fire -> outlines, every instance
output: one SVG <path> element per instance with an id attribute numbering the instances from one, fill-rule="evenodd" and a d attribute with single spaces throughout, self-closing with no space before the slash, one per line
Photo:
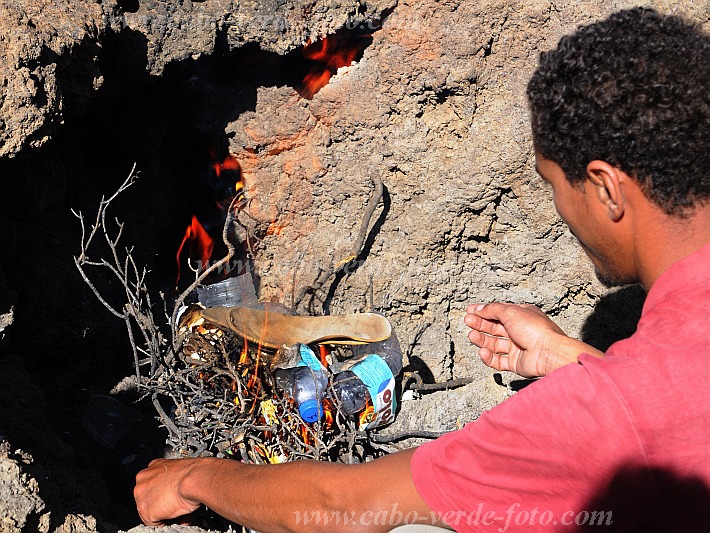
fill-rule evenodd
<path id="1" fill-rule="evenodd" d="M 210 154 L 213 160 L 213 169 L 217 177 L 221 177 L 222 171 L 229 171 L 240 172 L 241 170 L 240 164 L 236 158 L 230 154 L 226 156 L 226 157 L 223 161 L 219 162 L 217 158 L 216 150 L 210 148 Z"/>
<path id="2" fill-rule="evenodd" d="M 213 199 L 217 208 L 222 215 L 223 220 L 226 216 L 226 209 L 234 203 L 236 209 L 243 208 L 244 192 L 244 186 L 241 173 L 241 167 L 237 159 L 230 154 L 220 160 L 216 149 L 210 148 L 211 167 L 216 177 L 225 180 L 234 180 L 233 184 L 225 188 L 226 193 L 220 193 L 221 197 Z M 208 264 L 216 244 L 194 214 L 191 223 L 187 228 L 176 255 L 177 264 L 176 287 L 180 279 L 182 255 L 186 248 L 189 259 L 200 260 L 204 268 Z"/>
<path id="3" fill-rule="evenodd" d="M 249 359 L 248 354 L 248 349 L 247 342 L 246 340 L 244 342 L 245 344 L 244 348 L 241 350 L 240 357 L 238 361 L 238 365 L 244 365 L 248 363 Z"/>
<path id="4" fill-rule="evenodd" d="M 346 34 L 334 34 L 326 37 L 322 40 L 313 43 L 309 40 L 302 53 L 305 58 L 313 62 L 310 72 L 304 78 L 298 91 L 301 96 L 307 99 L 312 99 L 315 94 L 330 81 L 331 76 L 335 74 L 340 67 L 351 65 L 353 62 L 369 43 L 371 39 L 370 35 L 354 37 Z"/>
<path id="5" fill-rule="evenodd" d="M 321 344 L 320 346 L 319 344 L 319 351 L 320 361 L 322 365 L 326 368 L 328 368 L 329 364 L 328 362 L 329 350 L 325 345 Z"/>
<path id="6" fill-rule="evenodd" d="M 186 249 L 190 259 L 199 259 L 203 265 L 207 265 L 211 257 L 214 246 L 214 242 L 202 225 L 193 214 L 191 223 L 186 230 L 185 234 L 176 255 L 177 267 L 177 275 L 176 284 L 180 277 L 181 261 L 183 250 Z"/>
<path id="7" fill-rule="evenodd" d="M 222 160 L 219 160 L 216 149 L 210 148 L 209 152 L 212 160 L 212 168 L 215 174 L 219 178 L 230 179 L 234 179 L 234 194 L 229 194 L 224 198 L 215 200 L 216 204 L 219 209 L 224 210 L 236 199 L 235 205 L 239 205 L 243 199 L 244 193 L 244 186 L 241 171 L 241 166 L 238 161 L 233 155 L 229 154 Z"/>
<path id="8" fill-rule="evenodd" d="M 374 415 L 374 406 L 368 398 L 367 407 L 359 414 L 359 427 L 361 428 L 367 424 L 371 421 Z"/>
<path id="9" fill-rule="evenodd" d="M 306 424 L 302 424 L 299 431 L 300 436 L 302 440 L 306 445 L 310 445 L 314 444 L 314 440 L 311 434 L 311 430 Z"/>
<path id="10" fill-rule="evenodd" d="M 333 405 L 332 401 L 328 399 L 324 399 L 322 403 L 324 414 L 324 429 L 331 429 L 333 426 L 335 420 L 334 419 L 335 406 Z"/>

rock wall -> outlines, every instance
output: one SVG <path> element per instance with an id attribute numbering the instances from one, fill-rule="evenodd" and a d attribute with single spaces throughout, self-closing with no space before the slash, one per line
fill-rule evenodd
<path id="1" fill-rule="evenodd" d="M 26 147 L 39 147 L 47 141 L 61 120 L 63 86 L 72 84 L 73 80 L 67 79 L 66 69 L 84 43 L 96 43 L 110 21 L 102 4 L 61 1 L 48 3 L 39 1 L 19 2 L 2 1 L 0 5 L 0 119 L 0 157 L 13 156 Z M 100 86 L 100 75 L 96 69 L 95 57 L 84 57 L 80 61 L 82 67 L 90 73 L 89 88 Z"/>
<path id="2" fill-rule="evenodd" d="M 478 409 L 469 409 L 464 417 L 475 417 L 481 408 L 499 402 L 509 391 L 492 385 L 491 372 L 482 366 L 468 341 L 462 320 L 467 303 L 503 300 L 538 304 L 571 335 L 580 335 L 593 317 L 591 310 L 605 293 L 575 240 L 556 216 L 549 192 L 535 174 L 524 89 L 540 52 L 555 45 L 559 37 L 616 9 L 649 2 L 510 2 L 505 0 L 487 0 L 478 2 L 400 1 L 358 63 L 342 71 L 309 102 L 285 87 L 265 87 L 259 91 L 256 107 L 228 126 L 231 151 L 241 161 L 250 202 L 244 224 L 261 237 L 255 254 L 262 296 L 314 311 L 335 313 L 363 310 L 373 289 L 374 301 L 394 322 L 404 344 L 409 347 L 413 365 L 437 381 L 454 378 L 475 377 L 475 385 L 467 387 Z M 294 303 L 303 286 L 313 286 L 321 271 L 332 268 L 348 255 L 359 230 L 363 209 L 374 189 L 373 178 L 380 178 L 388 191 L 384 202 L 373 218 L 368 242 L 356 268 L 310 297 Z M 689 3 L 650 2 L 664 11 L 681 12 L 707 23 L 708 8 Z M 621 332 L 608 329 L 594 338 L 603 344 Z"/>
<path id="3" fill-rule="evenodd" d="M 375 0 L 364 2 L 353 0 L 299 0 L 295 1 L 277 0 L 247 1 L 249 2 L 208 0 L 199 3 L 188 1 L 182 2 L 154 1 L 143 2 L 135 13 L 125 13 L 125 23 L 128 28 L 145 36 L 147 43 L 147 67 L 150 72 L 158 74 L 171 62 L 212 53 L 218 41 L 224 41 L 229 49 L 236 49 L 250 42 L 258 43 L 262 50 L 283 54 L 305 44 L 308 40 L 315 41 L 347 25 L 351 27 L 381 18 L 395 5 L 396 0 Z"/>
<path id="4" fill-rule="evenodd" d="M 236 1 L 206 0 L 201 2 L 156 0 L 136 2 L 101 0 L 90 2 L 24 0 L 19 2 L 2 0 L 0 6 L 0 157 L 17 155 L 24 147 L 39 147 L 48 141 L 61 123 L 67 93 L 79 93 L 74 105 L 81 106 L 87 99 L 87 92 L 98 89 L 103 81 L 98 62 L 100 47 L 107 34 L 127 33 L 142 44 L 143 56 L 134 58 L 152 74 L 158 75 L 171 62 L 212 54 L 217 42 L 224 41 L 231 50 L 252 42 L 257 43 L 263 50 L 284 53 L 304 44 L 310 39 L 314 41 L 346 25 L 356 25 L 380 18 L 395 5 L 395 0 L 372 0 L 367 2 L 324 0 L 277 0 L 241 2 Z M 126 9 L 134 3 L 137 9 Z"/>
<path id="5" fill-rule="evenodd" d="M 7 286 L 4 274 L 0 270 L 0 343 L 5 338 L 7 329 L 9 328 L 13 321 L 14 315 L 14 307 L 18 295 Z"/>
<path id="6" fill-rule="evenodd" d="M 104 87 L 105 57 L 123 55 L 151 80 L 159 79 L 175 64 L 186 66 L 215 52 L 228 53 L 249 45 L 280 55 L 343 27 L 372 26 L 372 43 L 357 63 L 342 69 L 309 101 L 283 82 L 259 87 L 254 105 L 226 126 L 230 150 L 242 164 L 248 207 L 239 218 L 250 233 L 261 296 L 313 313 L 342 313 L 377 307 L 391 318 L 407 352 L 408 364 L 430 382 L 472 377 L 470 385 L 404 402 L 392 431 L 455 429 L 505 398 L 521 384 L 484 368 L 467 339 L 462 320 L 466 304 L 494 300 L 535 303 L 552 315 L 564 329 L 601 347 L 633 330 L 643 295 L 631 289 L 608 294 L 595 280 L 587 259 L 556 215 L 549 194 L 535 174 L 524 91 L 540 50 L 551 48 L 563 34 L 621 8 L 645 4 L 710 25 L 709 6 L 690 0 L 542 1 L 356 0 L 181 1 L 100 1 L 91 3 L 0 0 L 0 157 L 24 163 L 0 167 L 18 170 L 18 175 L 0 177 L 0 195 L 24 194 L 41 198 L 26 218 L 32 218 L 70 189 L 81 148 L 74 147 L 64 169 L 61 150 L 45 152 L 67 120 L 79 120 L 87 103 Z M 26 472 L 46 472 L 64 464 L 70 477 L 76 453 L 54 432 L 47 439 L 33 435 L 51 422 L 32 411 L 39 408 L 7 387 L 0 434 L 31 444 L 37 470 L 25 456 L 0 445 L 0 497 L 3 509 L 13 509 L 9 530 L 19 530 L 27 520 L 47 531 L 89 530 L 106 521 L 108 495 L 96 478 L 72 492 L 81 505 L 56 506 L 67 486 Z M 4 281 L 28 225 L 15 211 L 19 198 L 0 217 L 5 232 L 0 239 L 0 343 L 21 309 L 47 329 L 47 316 L 28 302 L 24 287 Z M 303 287 L 318 286 L 318 276 L 338 266 L 349 255 L 377 179 L 386 191 L 370 223 L 365 246 L 354 267 L 330 277 L 319 289 L 299 300 Z M 47 172 L 59 161 L 62 180 L 46 178 L 46 189 L 33 184 L 40 177 L 21 173 L 35 154 L 48 155 Z M 44 220 L 33 229 L 38 257 L 47 249 L 56 254 L 59 231 Z M 49 293 L 67 301 L 51 302 L 72 318 L 80 296 L 50 278 L 42 284 L 65 289 Z M 0 361 L 18 377 L 7 380 L 37 387 L 18 359 L 8 355 Z M 43 503 L 33 479 L 54 496 Z M 15 420 L 30 420 L 24 435 Z M 85 493 L 101 494 L 98 504 Z M 67 514 L 78 507 L 83 514 Z"/>

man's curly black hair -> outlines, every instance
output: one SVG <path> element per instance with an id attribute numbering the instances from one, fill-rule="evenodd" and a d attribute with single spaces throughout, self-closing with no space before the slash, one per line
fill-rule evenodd
<path id="1" fill-rule="evenodd" d="M 571 184 L 579 184 L 585 179 L 587 163 L 599 159 L 619 168 L 638 181 L 647 197 L 670 215 L 686 215 L 691 207 L 710 200 L 710 89 L 710 37 L 697 27 L 679 17 L 662 15 L 652 9 L 636 8 L 617 12 L 604 20 L 578 29 L 574 34 L 562 38 L 555 50 L 541 54 L 539 66 L 529 83 L 527 92 L 531 109 L 533 134 L 536 150 L 561 166 Z"/>

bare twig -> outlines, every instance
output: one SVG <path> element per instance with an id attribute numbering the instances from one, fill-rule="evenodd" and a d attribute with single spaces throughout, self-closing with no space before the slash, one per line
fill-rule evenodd
<path id="1" fill-rule="evenodd" d="M 335 274 L 342 270 L 359 256 L 362 251 L 363 244 L 367 236 L 370 222 L 376 208 L 383 196 L 384 192 L 384 186 L 382 180 L 377 176 L 373 176 L 372 179 L 374 186 L 374 190 L 368 202 L 363 211 L 361 225 L 356 239 L 354 242 L 349 255 L 344 258 L 334 265 L 320 271 L 314 282 L 308 286 L 302 287 L 294 301 L 294 307 L 298 306 L 308 293 L 315 293 Z"/>
<path id="2" fill-rule="evenodd" d="M 408 372 L 403 379 L 405 386 L 410 382 L 415 381 L 407 388 L 421 392 L 427 392 L 453 389 L 473 382 L 473 377 L 453 379 L 438 383 L 424 383 L 418 372 Z"/>
<path id="3" fill-rule="evenodd" d="M 419 439 L 435 439 L 440 437 L 444 434 L 443 432 L 425 431 L 411 431 L 407 432 L 388 434 L 371 433 L 370 438 L 373 442 L 380 443 L 389 443 L 401 440 L 418 438 Z"/>
<path id="4" fill-rule="evenodd" d="M 305 458 L 327 460 L 362 461 L 389 451 L 385 445 L 369 440 L 367 433 L 359 430 L 357 421 L 344 415 L 338 405 L 333 405 L 329 420 L 308 425 L 298 414 L 293 403 L 276 386 L 265 356 L 258 347 L 247 345 L 236 335 L 208 328 L 195 329 L 180 323 L 177 316 L 190 294 L 211 275 L 228 265 L 236 253 L 229 234 L 236 220 L 239 206 L 234 199 L 227 212 L 222 238 L 227 248 L 227 255 L 196 275 L 195 279 L 177 298 L 170 313 L 165 296 L 161 293 L 162 305 L 155 309 L 148 288 L 148 270 L 137 265 L 131 247 L 123 248 L 120 243 L 126 227 L 120 221 L 106 216 L 112 201 L 135 182 L 135 164 L 130 173 L 114 194 L 100 201 L 95 221 L 89 229 L 82 214 L 74 212 L 81 224 L 80 252 L 74 260 L 82 278 L 104 307 L 124 322 L 132 352 L 136 383 L 144 398 L 149 398 L 162 424 L 168 430 L 168 442 L 178 454 L 231 456 L 256 462 L 272 462 Z M 375 179 L 375 190 L 364 212 L 361 228 L 350 256 L 325 273 L 321 284 L 360 254 L 371 218 L 384 192 L 380 179 Z M 126 301 L 121 305 L 112 304 L 91 280 L 90 273 L 99 269 L 119 283 Z M 90 259 L 90 253 L 99 240 L 108 248 L 108 258 Z"/>

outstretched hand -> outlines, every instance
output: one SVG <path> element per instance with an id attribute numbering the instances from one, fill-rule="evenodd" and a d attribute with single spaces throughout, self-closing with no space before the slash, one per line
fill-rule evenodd
<path id="1" fill-rule="evenodd" d="M 479 356 L 486 365 L 497 370 L 514 372 L 524 377 L 540 377 L 563 365 L 577 361 L 577 357 L 583 352 L 602 357 L 602 353 L 580 341 L 570 338 L 536 306 L 527 304 L 490 303 L 469 305 L 464 321 L 471 329 L 468 335 L 470 341 L 479 348 Z"/>

